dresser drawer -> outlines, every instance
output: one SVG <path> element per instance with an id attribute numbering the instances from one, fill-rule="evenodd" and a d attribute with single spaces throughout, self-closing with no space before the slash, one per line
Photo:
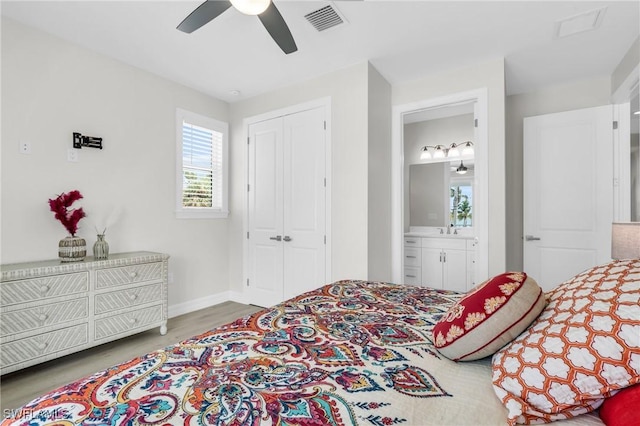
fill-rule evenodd
<path id="1" fill-rule="evenodd" d="M 404 246 L 407 247 L 420 247 L 421 245 L 421 238 L 417 237 L 404 237 Z"/>
<path id="2" fill-rule="evenodd" d="M 95 320 L 95 339 L 98 340 L 122 334 L 124 336 L 129 332 L 140 328 L 163 320 L 162 305 L 158 305 L 142 309 L 138 309 Z"/>
<path id="3" fill-rule="evenodd" d="M 404 270 L 403 283 L 413 285 L 421 285 L 421 268 L 415 267 L 405 267 Z"/>
<path id="4" fill-rule="evenodd" d="M 87 272 L 80 272 L 63 275 L 58 275 L 14 281 L 3 282 L 1 288 L 1 297 L 0 295 L 1 306 L 7 306 L 27 302 L 31 302 L 44 299 L 75 294 L 89 291 L 89 277 Z"/>
<path id="5" fill-rule="evenodd" d="M 421 267 L 421 248 L 404 248 L 404 266 L 410 266 Z"/>
<path id="6" fill-rule="evenodd" d="M 52 326 L 71 321 L 83 319 L 88 317 L 88 297 L 82 297 L 82 298 L 37 306 L 22 308 L 18 310 L 2 312 L 2 320 L 0 324 L 1 337 L 26 332 L 40 328 Z"/>
<path id="7" fill-rule="evenodd" d="M 76 346 L 84 345 L 88 343 L 88 325 L 85 323 L 74 326 L 65 328 L 10 342 L 3 342 L 0 356 L 2 368 L 10 367 L 15 364 L 19 364 L 29 360 L 47 356 L 57 352 L 66 351 Z"/>
<path id="8" fill-rule="evenodd" d="M 100 293 L 95 296 L 95 313 L 98 315 L 129 307 L 160 301 L 163 299 L 162 288 L 162 283 L 155 284 L 139 287 L 123 289 L 106 293 Z"/>
<path id="9" fill-rule="evenodd" d="M 102 269 L 96 270 L 96 289 L 102 289 L 136 283 L 140 283 L 150 281 L 158 281 L 162 280 L 163 266 L 163 262 L 157 262 L 153 263 L 146 263 L 120 267 Z"/>

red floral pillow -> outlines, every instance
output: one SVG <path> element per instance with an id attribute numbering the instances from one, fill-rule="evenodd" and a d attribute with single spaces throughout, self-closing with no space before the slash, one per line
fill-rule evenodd
<path id="1" fill-rule="evenodd" d="M 433 330 L 434 342 L 437 349 L 445 356 L 456 361 L 466 361 L 479 359 L 491 355 L 515 338 L 538 316 L 545 306 L 544 293 L 534 280 L 522 272 L 507 272 L 482 283 L 452 306 L 447 313 L 436 325 Z"/>
<path id="2" fill-rule="evenodd" d="M 640 384 L 623 389 L 613 396 L 606 399 L 600 408 L 599 415 L 603 422 L 608 426 L 619 426 L 640 425 L 640 394 Z"/>

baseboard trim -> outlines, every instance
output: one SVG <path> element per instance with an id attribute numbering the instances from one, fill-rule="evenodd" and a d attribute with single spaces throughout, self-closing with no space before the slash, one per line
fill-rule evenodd
<path id="1" fill-rule="evenodd" d="M 168 310 L 168 316 L 171 318 L 182 315 L 219 304 L 232 300 L 231 295 L 229 291 L 225 291 L 217 294 L 211 295 L 185 302 L 173 305 L 169 305 Z"/>

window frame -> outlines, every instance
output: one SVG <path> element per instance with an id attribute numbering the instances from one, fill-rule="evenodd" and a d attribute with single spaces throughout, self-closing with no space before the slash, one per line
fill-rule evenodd
<path id="1" fill-rule="evenodd" d="M 228 139 L 229 127 L 228 123 L 209 117 L 179 108 L 176 108 L 176 171 L 175 210 L 176 218 L 181 219 L 210 219 L 227 218 L 229 213 L 228 206 Z M 222 183 L 221 184 L 222 192 L 220 208 L 214 207 L 185 207 L 182 202 L 183 198 L 183 124 L 184 122 L 211 130 L 222 134 L 222 156 L 221 163 L 222 167 L 221 174 Z"/>

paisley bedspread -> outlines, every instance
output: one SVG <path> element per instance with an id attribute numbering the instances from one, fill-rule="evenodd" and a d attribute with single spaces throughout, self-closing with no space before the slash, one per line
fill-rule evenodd
<path id="1" fill-rule="evenodd" d="M 113 367 L 60 388 L 29 403 L 17 418 L 4 420 L 2 425 L 272 425 L 497 425 L 506 423 L 506 411 L 492 391 L 489 360 L 457 364 L 441 356 L 433 347 L 431 332 L 433 325 L 459 296 L 455 293 L 419 287 L 360 281 L 339 281 L 179 343 Z"/>

